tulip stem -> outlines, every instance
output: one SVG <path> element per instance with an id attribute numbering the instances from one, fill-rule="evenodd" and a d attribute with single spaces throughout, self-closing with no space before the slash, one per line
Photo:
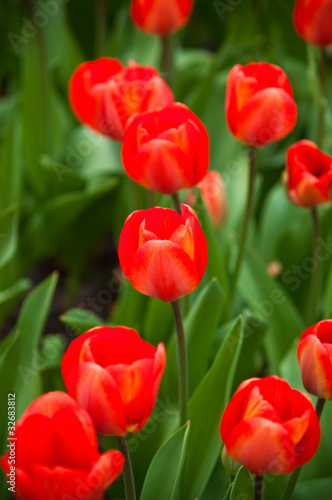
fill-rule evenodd
<path id="1" fill-rule="evenodd" d="M 318 419 L 320 419 L 323 409 L 325 405 L 326 401 L 324 398 L 319 398 L 317 399 L 316 408 L 315 406 L 316 413 L 318 417 Z"/>
<path id="2" fill-rule="evenodd" d="M 328 55 L 326 49 L 321 49 L 321 63 L 320 70 L 321 92 L 320 104 L 318 124 L 317 141 L 317 145 L 320 149 L 322 146 L 324 136 L 325 124 L 325 117 L 328 104 L 328 87 L 327 83 L 328 79 Z"/>
<path id="3" fill-rule="evenodd" d="M 179 214 L 180 213 L 181 215 L 181 205 L 179 197 L 177 192 L 175 193 L 173 193 L 172 196 L 173 202 L 175 207 Z"/>
<path id="4" fill-rule="evenodd" d="M 250 169 L 249 178 L 248 188 L 247 199 L 244 222 L 243 223 L 241 235 L 237 260 L 234 273 L 232 277 L 229 298 L 229 305 L 230 307 L 233 298 L 242 262 L 244 253 L 246 240 L 250 218 L 252 206 L 254 187 L 254 183 L 256 171 L 257 159 L 257 151 L 255 147 L 249 147 L 249 165 Z"/>
<path id="5" fill-rule="evenodd" d="M 180 301 L 176 300 L 171 302 L 177 335 L 178 349 L 178 361 L 179 383 L 179 398 L 180 420 L 180 427 L 184 425 L 187 421 L 188 407 L 188 370 L 187 351 L 182 318 L 179 302 Z"/>
<path id="6" fill-rule="evenodd" d="M 317 317 L 317 312 L 319 295 L 320 275 L 320 265 L 319 260 L 315 259 L 316 266 L 313 270 L 313 275 L 312 275 L 310 292 L 308 312 L 308 321 L 309 325 L 315 324 Z M 311 209 L 312 220 L 313 222 L 313 233 L 314 237 L 313 250 L 313 255 L 315 255 L 315 250 L 318 245 L 319 247 L 320 227 L 318 214 L 316 206 Z"/>
<path id="7" fill-rule="evenodd" d="M 168 85 L 171 87 L 172 78 L 173 62 L 173 58 L 172 39 L 170 35 L 169 36 L 165 36 L 161 38 L 162 46 L 162 73 L 161 75 Z"/>
<path id="8" fill-rule="evenodd" d="M 291 476 L 289 481 L 284 495 L 282 500 L 290 500 L 292 496 L 294 490 L 299 476 L 303 466 L 298 466 L 294 471 Z M 317 401 L 315 409 L 318 417 L 318 419 L 320 419 L 326 400 L 323 398 L 318 398 Z"/>
<path id="9" fill-rule="evenodd" d="M 255 475 L 254 494 L 254 500 L 260 500 L 262 499 L 263 485 L 264 480 L 263 475 L 257 475 L 256 477 Z"/>
<path id="10" fill-rule="evenodd" d="M 120 452 L 124 455 L 125 460 L 123 470 L 123 476 L 125 491 L 126 500 L 136 500 L 135 484 L 134 479 L 130 456 L 126 438 L 121 436 L 117 436 L 118 447 Z"/>

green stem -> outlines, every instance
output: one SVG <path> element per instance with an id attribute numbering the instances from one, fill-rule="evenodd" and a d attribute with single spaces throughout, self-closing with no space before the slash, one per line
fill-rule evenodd
<path id="1" fill-rule="evenodd" d="M 179 383 L 179 398 L 180 420 L 180 427 L 184 425 L 187 421 L 188 409 L 188 370 L 187 351 L 182 318 L 181 312 L 178 299 L 175 301 L 171 302 L 177 335 L 178 349 L 178 361 Z"/>
<path id="2" fill-rule="evenodd" d="M 96 0 L 95 5 L 96 32 L 96 56 L 97 58 L 105 55 L 106 46 L 107 26 L 106 5 L 105 0 Z"/>
<path id="3" fill-rule="evenodd" d="M 325 118 L 328 102 L 328 55 L 326 49 L 321 49 L 321 63 L 320 70 L 321 92 L 320 105 L 318 123 L 317 141 L 317 145 L 320 149 L 322 147 L 325 129 Z"/>
<path id="4" fill-rule="evenodd" d="M 255 475 L 254 494 L 254 500 L 260 500 L 262 499 L 263 487 L 263 482 L 264 480 L 263 475 L 257 475 L 256 477 Z"/>
<path id="5" fill-rule="evenodd" d="M 295 469 L 291 476 L 289 481 L 284 495 L 282 500 L 290 500 L 292 496 L 294 490 L 299 476 L 303 466 L 300 466 Z M 318 418 L 319 419 L 320 419 L 326 400 L 322 398 L 318 398 L 316 405 L 316 411 Z"/>
<path id="6" fill-rule="evenodd" d="M 173 49 L 172 45 L 173 45 L 171 36 L 166 36 L 161 38 L 162 46 L 162 75 L 161 75 L 168 85 L 171 87 L 172 80 L 173 64 Z"/>
<path id="7" fill-rule="evenodd" d="M 316 258 L 315 260 L 316 268 L 313 269 L 313 273 L 311 281 L 311 285 L 309 301 L 308 316 L 308 324 L 311 325 L 315 323 L 317 319 L 317 313 L 319 297 L 320 275 L 320 263 Z M 319 245 L 320 229 L 319 219 L 317 210 L 316 206 L 311 209 L 312 220 L 313 222 L 313 232 L 314 238 L 313 249 L 313 253 L 315 256 L 315 248 Z"/>
<path id="8" fill-rule="evenodd" d="M 240 239 L 239 250 L 235 270 L 232 277 L 229 298 L 229 306 L 230 308 L 234 294 L 243 258 L 245 248 L 246 240 L 249 224 L 251 214 L 253 197 L 254 187 L 254 183 L 256 170 L 257 160 L 257 151 L 255 147 L 249 147 L 249 166 L 250 170 L 249 177 L 248 189 L 245 216 L 242 229 Z"/>
<path id="9" fill-rule="evenodd" d="M 316 404 L 316 408 L 315 406 L 316 413 L 318 417 L 319 420 L 321 417 L 322 412 L 326 402 L 327 401 L 323 398 L 318 398 Z"/>
<path id="10" fill-rule="evenodd" d="M 127 444 L 126 438 L 118 435 L 117 439 L 119 451 L 123 454 L 125 459 L 123 471 L 123 476 L 125 491 L 126 500 L 136 500 L 135 484 L 134 479 L 130 456 Z"/>
<path id="11" fill-rule="evenodd" d="M 173 193 L 172 196 L 173 202 L 176 210 L 181 214 L 181 205 L 179 197 L 177 192 L 175 193 Z"/>

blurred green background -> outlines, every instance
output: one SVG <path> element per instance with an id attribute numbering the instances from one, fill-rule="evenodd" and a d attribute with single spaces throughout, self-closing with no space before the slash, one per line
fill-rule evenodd
<path id="1" fill-rule="evenodd" d="M 131 59 L 161 69 L 161 44 L 158 38 L 139 32 L 129 18 L 129 1 L 113 2 L 109 0 L 1 0 L 0 14 L 0 322 L 3 330 L 0 348 L 0 407 L 5 409 L 8 392 L 17 392 L 17 418 L 35 397 L 43 392 L 63 387 L 59 362 L 68 339 L 97 324 L 122 324 L 135 327 L 143 337 L 155 344 L 163 340 L 168 346 L 168 371 L 165 375 L 160 398 L 163 417 L 157 430 L 141 435 L 133 458 L 139 491 L 142 486 L 147 466 L 158 447 L 173 430 L 176 413 L 175 347 L 172 338 L 172 317 L 168 305 L 139 295 L 123 278 L 117 262 L 117 242 L 124 220 L 132 210 L 149 206 L 146 193 L 140 187 L 134 197 L 132 184 L 124 175 L 120 158 L 120 145 L 92 132 L 77 122 L 69 106 L 67 92 L 69 78 L 78 63 L 102 56 L 118 57 L 125 65 Z M 217 360 L 216 353 L 231 330 L 233 319 L 240 313 L 244 314 L 243 345 L 235 357 L 232 372 L 224 370 L 220 384 L 228 384 L 228 395 L 246 377 L 275 373 L 285 377 L 296 387 L 301 388 L 295 341 L 306 327 L 311 273 L 307 258 L 312 252 L 312 233 L 310 212 L 290 205 L 281 184 L 287 147 L 300 138 L 315 139 L 320 95 L 319 76 L 319 51 L 307 45 L 295 32 L 292 21 L 293 2 L 285 0 L 231 0 L 213 1 L 197 0 L 189 24 L 173 38 L 175 60 L 172 78 L 176 100 L 186 103 L 203 121 L 209 132 L 211 144 L 210 168 L 221 171 L 225 181 L 228 201 L 228 219 L 219 231 L 213 228 L 199 198 L 196 209 L 208 241 L 209 261 L 206 277 L 184 306 L 189 334 L 189 356 L 193 364 L 192 389 L 196 388 L 207 371 Z M 291 81 L 299 112 L 297 125 L 288 138 L 259 150 L 254 219 L 250 233 L 248 249 L 238 285 L 237 300 L 229 316 L 223 307 L 230 271 L 234 263 L 246 196 L 247 172 L 247 149 L 233 139 L 226 126 L 224 107 L 225 89 L 228 72 L 235 63 L 246 64 L 252 61 L 265 61 L 281 66 Z M 332 450 L 322 444 L 316 457 L 307 467 L 294 497 L 298 500 L 312 498 L 313 487 L 317 498 L 331 498 L 332 487 L 331 472 Z M 327 205 L 318 208 L 322 224 L 322 250 L 327 256 L 322 265 L 320 313 L 323 319 L 332 316 L 332 209 Z M 222 445 L 218 441 L 207 461 L 207 472 L 194 493 L 205 491 L 202 500 L 221 498 L 226 479 L 217 456 Z M 324 152 L 332 154 L 332 118 L 329 106 L 323 146 Z M 283 477 L 269 483 L 269 500 L 280 498 Z M 323 418 L 325 441 L 331 440 L 331 411 L 329 407 Z M 0 428 L 2 453 L 7 431 L 6 414 L 1 411 Z M 111 498 L 122 498 L 121 484 L 114 486 Z M 270 262 L 277 262 L 277 274 L 271 277 L 267 271 Z M 157 200 L 160 205 L 170 205 L 172 201 L 165 195 Z M 198 363 L 199 351 L 203 336 L 204 361 Z M 7 498 L 3 484 L 0 498 Z M 187 447 L 193 453 L 194 442 Z M 332 94 L 330 69 L 329 90 Z"/>

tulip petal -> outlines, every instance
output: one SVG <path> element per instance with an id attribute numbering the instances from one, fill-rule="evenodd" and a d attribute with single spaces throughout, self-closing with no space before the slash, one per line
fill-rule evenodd
<path id="1" fill-rule="evenodd" d="M 329 400 L 332 396 L 332 364 L 328 352 L 317 338 L 315 335 L 308 335 L 299 343 L 297 352 L 302 375 L 303 384 L 307 391 L 310 393 Z"/>
<path id="2" fill-rule="evenodd" d="M 154 240 L 147 243 L 138 249 L 134 256 L 132 264 L 132 269 L 129 278 L 135 288 L 142 293 L 151 296 L 158 298 L 167 302 L 173 301 L 193 291 L 197 286 L 200 280 L 197 270 L 194 266 L 190 258 L 181 247 L 169 241 L 158 241 Z"/>
<path id="3" fill-rule="evenodd" d="M 120 474 L 123 468 L 124 462 L 124 458 L 122 454 L 116 450 L 110 450 L 99 457 L 98 461 L 93 465 L 93 466 L 87 477 L 87 484 L 98 484 L 102 489 L 106 489 L 111 483 L 115 481 Z"/>
<path id="4" fill-rule="evenodd" d="M 240 423 L 232 430 L 225 443 L 229 455 L 235 460 L 241 463 L 252 473 L 256 475 L 261 475 L 268 473 L 289 474 L 295 469 L 295 454 L 294 445 L 287 432 L 281 424 L 271 422 L 263 418 L 253 418 L 255 419 L 245 420 Z"/>
<path id="5" fill-rule="evenodd" d="M 82 363 L 73 369 L 65 381 L 68 392 L 73 395 L 80 405 L 88 412 L 92 419 L 98 432 L 102 434 L 124 436 L 126 432 L 125 409 L 121 398 L 113 380 L 106 370 L 93 363 Z"/>

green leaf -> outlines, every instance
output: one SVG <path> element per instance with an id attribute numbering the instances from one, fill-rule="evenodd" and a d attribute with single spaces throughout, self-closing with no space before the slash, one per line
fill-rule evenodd
<path id="1" fill-rule="evenodd" d="M 242 342 L 242 319 L 240 316 L 233 325 L 218 352 L 213 364 L 191 398 L 189 404 L 189 417 L 191 424 L 191 430 L 188 441 L 188 451 L 184 471 L 183 490 L 185 494 L 184 499 L 189 500 L 200 497 L 208 481 L 220 453 L 222 445 L 219 432 L 220 421 L 224 409 L 228 401 L 238 358 Z"/>
<path id="2" fill-rule="evenodd" d="M 291 300 L 288 294 L 282 285 L 268 275 L 266 267 L 256 252 L 252 248 L 247 254 L 246 259 L 243 263 L 240 279 L 238 285 L 241 295 L 245 299 L 253 313 L 258 316 L 261 320 L 269 324 L 269 331 L 266 337 L 266 347 L 269 358 L 272 365 L 272 370 L 277 374 L 279 364 L 283 356 L 291 344 L 294 338 L 300 335 L 304 328 L 303 320 Z"/>
<path id="3" fill-rule="evenodd" d="M 189 387 L 190 393 L 193 393 L 198 384 L 202 379 L 205 374 L 208 364 L 210 349 L 210 343 L 221 314 L 224 297 L 224 293 L 217 280 L 214 277 L 201 291 L 197 298 L 184 322 L 184 329 L 186 338 L 188 354 L 189 380 Z M 174 333 L 167 348 L 167 363 L 163 382 L 167 394 L 169 394 L 177 402 L 177 343 L 176 334 Z"/>
<path id="4" fill-rule="evenodd" d="M 1 143 L 0 154 L 0 208 L 3 209 L 14 203 L 18 203 L 19 201 L 22 178 L 22 174 L 21 169 L 22 165 L 21 148 L 21 121 L 13 110 L 13 115 L 12 120 L 12 124 L 5 133 Z"/>
<path id="5" fill-rule="evenodd" d="M 20 298 L 22 294 L 28 290 L 31 286 L 31 281 L 26 278 L 21 278 L 10 287 L 4 290 L 0 290 L 0 323 L 1 325 L 11 308 L 15 305 L 16 301 Z"/>
<path id="6" fill-rule="evenodd" d="M 0 267 L 4 267 L 13 256 L 16 250 L 17 244 L 17 238 L 18 212 L 16 204 L 11 206 L 7 208 L 0 212 Z"/>
<path id="7" fill-rule="evenodd" d="M 303 481 L 297 486 L 292 498 L 294 500 L 310 500 L 314 499 L 325 500 L 331 500 L 332 486 L 332 477 L 327 477 L 325 478 L 321 478 L 308 481 Z"/>
<path id="8" fill-rule="evenodd" d="M 250 474 L 245 467 L 242 466 L 238 471 L 235 477 L 230 497 L 230 500 L 238 500 L 239 498 L 251 500 L 254 496 L 254 483 Z"/>
<path id="9" fill-rule="evenodd" d="M 230 500 L 233 487 L 233 484 L 234 483 L 230 484 L 228 488 L 224 497 L 223 496 L 223 500 Z"/>
<path id="10" fill-rule="evenodd" d="M 139 334 L 142 329 L 143 318 L 145 317 L 145 309 L 148 297 L 138 292 L 131 284 L 128 280 L 126 280 L 124 289 L 122 291 L 121 295 L 117 301 L 115 308 L 109 319 L 113 323 L 119 325 L 124 325 L 137 330 Z"/>
<path id="11" fill-rule="evenodd" d="M 144 333 L 144 339 L 154 345 L 160 342 L 166 343 L 172 330 L 173 324 L 173 316 L 170 304 L 155 298 L 150 298 L 146 310 L 144 317 L 144 321 L 142 333 Z"/>
<path id="12" fill-rule="evenodd" d="M 0 405 L 2 409 L 6 407 L 8 393 L 16 393 L 16 417 L 19 418 L 28 405 L 42 392 L 39 371 L 40 361 L 38 349 L 39 342 L 48 314 L 57 281 L 57 274 L 53 274 L 32 290 L 24 301 L 16 324 L 13 330 L 0 344 Z M 7 424 L 6 413 L 2 412 L 0 416 L 0 429 L 3 436 L 7 436 Z"/>
<path id="13" fill-rule="evenodd" d="M 158 451 L 154 457 L 151 463 L 147 473 L 140 498 L 140 500 L 154 500 L 158 497 L 158 500 L 173 500 L 175 499 L 181 473 L 186 452 L 186 448 L 190 426 L 189 422 L 174 433 L 163 445 Z"/>
<path id="14" fill-rule="evenodd" d="M 97 326 L 102 326 L 106 324 L 100 317 L 90 311 L 85 310 L 77 308 L 72 308 L 67 311 L 60 316 L 61 321 L 67 325 L 78 334 L 82 334 L 88 330 Z"/>

